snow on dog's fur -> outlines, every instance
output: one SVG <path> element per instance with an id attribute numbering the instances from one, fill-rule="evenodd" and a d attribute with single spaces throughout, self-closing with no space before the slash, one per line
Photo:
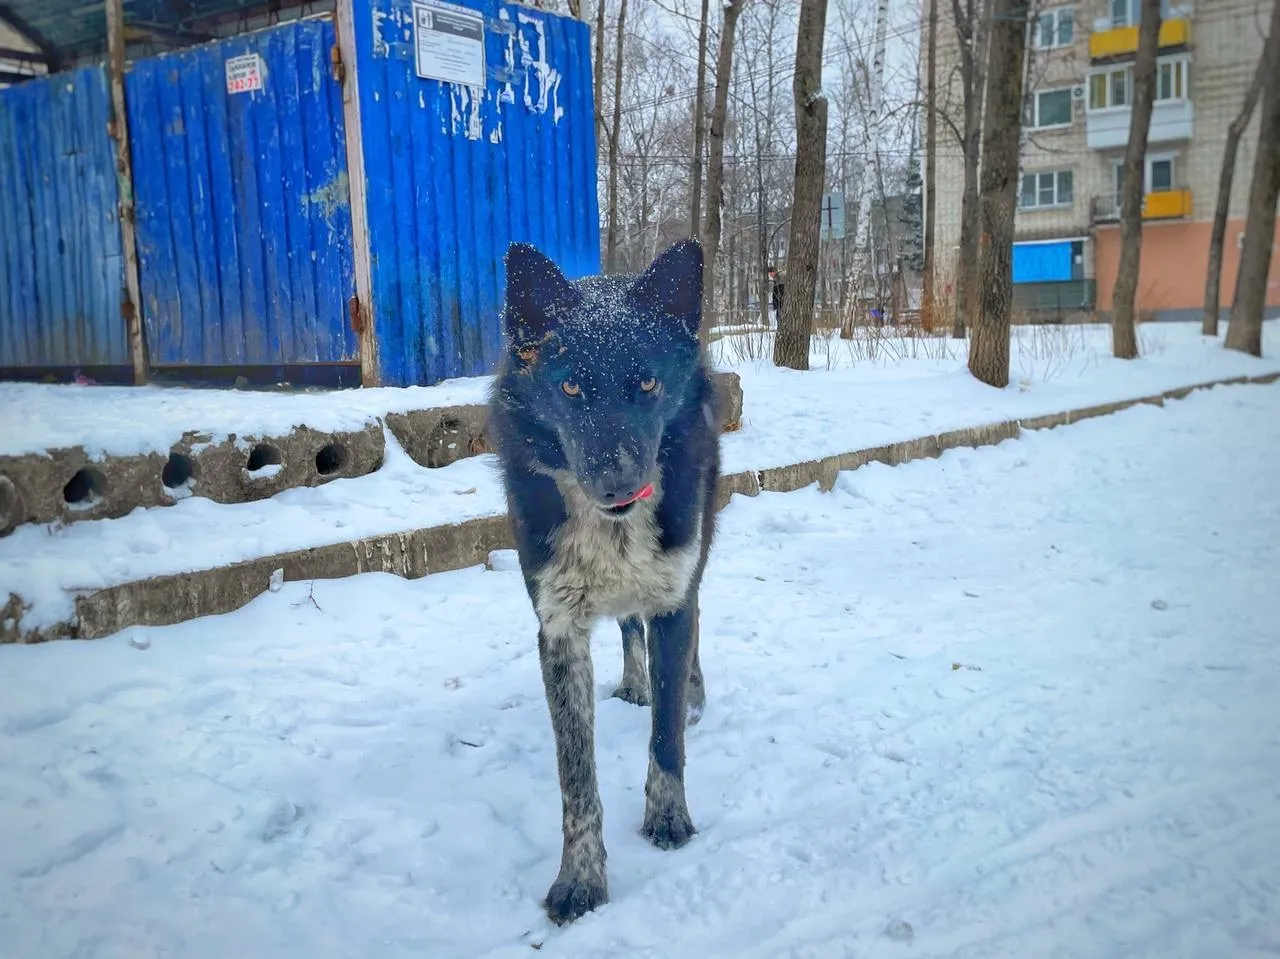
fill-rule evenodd
<path id="1" fill-rule="evenodd" d="M 594 752 L 594 709 L 590 630 L 601 617 L 617 618 L 623 635 L 624 675 L 615 695 L 639 705 L 652 704 L 652 724 L 642 833 L 659 848 L 682 847 L 695 833 L 684 792 L 684 728 L 701 714 L 705 696 L 698 658 L 698 591 L 714 531 L 714 498 L 719 469 L 719 409 L 699 336 L 703 259 L 699 244 L 684 240 L 662 253 L 641 276 L 594 276 L 570 283 L 552 261 L 530 245 L 514 244 L 507 254 L 506 348 L 492 389 L 489 439 L 500 461 L 521 568 L 540 626 L 538 638 L 543 677 L 556 740 L 563 809 L 563 853 L 560 871 L 544 902 L 553 921 L 568 922 L 609 900 Z"/>

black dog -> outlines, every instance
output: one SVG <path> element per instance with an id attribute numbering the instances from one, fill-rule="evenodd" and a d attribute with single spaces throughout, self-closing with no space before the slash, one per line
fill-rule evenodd
<path id="1" fill-rule="evenodd" d="M 507 255 L 506 349 L 492 389 L 489 437 L 501 464 L 512 525 L 526 586 L 540 623 L 539 648 L 545 688 L 556 739 L 563 806 L 562 867 L 544 902 L 553 921 L 569 922 L 608 900 L 602 818 L 594 755 L 594 686 L 589 644 L 591 627 L 602 617 L 618 618 L 624 637 L 624 678 L 615 695 L 638 704 L 652 701 L 652 724 L 643 835 L 660 848 L 682 847 L 695 832 L 686 803 L 683 774 L 685 723 L 698 718 L 706 697 L 698 661 L 698 590 L 714 532 L 714 498 L 719 469 L 719 409 L 699 337 L 703 260 L 699 244 L 687 240 L 670 247 L 640 276 L 596 276 L 570 283 L 550 260 L 529 245 L 513 245 Z"/>

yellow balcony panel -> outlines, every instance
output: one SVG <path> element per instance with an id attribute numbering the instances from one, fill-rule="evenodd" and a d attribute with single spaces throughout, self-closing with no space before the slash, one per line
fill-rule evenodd
<path id="1" fill-rule="evenodd" d="M 1094 59 L 1101 59 L 1136 54 L 1139 29 L 1137 25 L 1102 31 L 1095 31 L 1090 36 L 1090 56 Z M 1160 48 L 1184 46 L 1191 42 L 1191 21 L 1184 17 L 1163 20 L 1159 33 L 1158 44 Z"/>
<path id="2" fill-rule="evenodd" d="M 1173 190 L 1148 193 L 1143 198 L 1142 216 L 1144 220 L 1188 218 L 1192 213 L 1192 192 L 1187 187 Z"/>

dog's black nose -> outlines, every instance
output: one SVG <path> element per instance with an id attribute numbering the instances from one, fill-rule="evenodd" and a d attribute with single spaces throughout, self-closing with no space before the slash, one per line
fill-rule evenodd
<path id="1" fill-rule="evenodd" d="M 653 495 L 654 489 L 652 483 L 631 481 L 623 483 L 602 483 L 597 487 L 596 494 L 601 504 L 612 509 L 621 509 Z"/>

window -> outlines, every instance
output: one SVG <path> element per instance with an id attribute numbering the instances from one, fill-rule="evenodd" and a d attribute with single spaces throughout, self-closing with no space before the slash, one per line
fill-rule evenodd
<path id="1" fill-rule="evenodd" d="M 1028 108 L 1027 125 L 1033 128 L 1045 128 L 1071 125 L 1072 119 L 1071 89 L 1069 87 L 1054 90 L 1038 91 L 1034 94 Z"/>
<path id="2" fill-rule="evenodd" d="M 1157 62 L 1157 82 L 1155 98 L 1159 100 L 1166 100 L 1183 99 L 1186 95 L 1186 85 L 1188 66 L 1188 61 L 1179 59 Z"/>
<path id="3" fill-rule="evenodd" d="M 1111 67 L 1091 74 L 1089 81 L 1089 110 L 1098 110 L 1130 107 L 1132 103 L 1132 64 Z M 1184 99 L 1188 96 L 1189 62 L 1186 58 L 1168 58 L 1157 61 L 1157 69 L 1155 99 L 1159 101 Z"/>
<path id="4" fill-rule="evenodd" d="M 1175 157 L 1171 155 L 1148 156 L 1145 162 L 1144 192 L 1146 194 L 1171 191 L 1175 189 Z M 1114 161 L 1114 172 L 1115 192 L 1118 199 L 1123 189 L 1123 161 Z"/>
<path id="5" fill-rule="evenodd" d="M 1147 192 L 1165 192 L 1173 189 L 1174 167 L 1173 157 L 1151 158 L 1147 165 Z"/>
<path id="6" fill-rule="evenodd" d="M 1071 170 L 1061 170 L 1023 174 L 1019 199 L 1019 208 L 1026 210 L 1068 206 L 1073 203 L 1073 174 Z"/>
<path id="7" fill-rule="evenodd" d="M 1140 0 L 1110 0 L 1110 20 L 1113 28 L 1135 26 L 1140 23 Z M 1161 0 L 1161 16 L 1163 20 L 1182 15 L 1181 11 L 1174 11 L 1169 0 Z"/>
<path id="8" fill-rule="evenodd" d="M 1098 110 L 1130 106 L 1130 66 L 1118 66 L 1090 75 L 1089 106 L 1090 110 Z"/>
<path id="9" fill-rule="evenodd" d="M 1034 46 L 1038 49 L 1052 49 L 1071 45 L 1074 39 L 1074 7 L 1060 7 L 1040 14 L 1034 28 Z"/>

